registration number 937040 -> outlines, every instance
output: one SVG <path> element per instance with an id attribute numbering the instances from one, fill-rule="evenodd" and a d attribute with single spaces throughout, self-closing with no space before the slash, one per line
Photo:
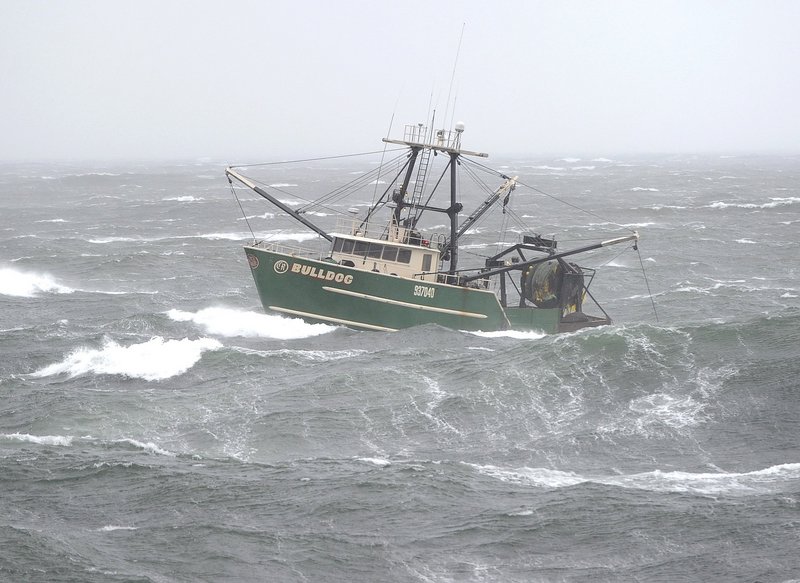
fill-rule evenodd
<path id="1" fill-rule="evenodd" d="M 434 287 L 419 285 L 415 285 L 414 288 L 413 295 L 417 297 L 434 298 L 436 289 Z"/>

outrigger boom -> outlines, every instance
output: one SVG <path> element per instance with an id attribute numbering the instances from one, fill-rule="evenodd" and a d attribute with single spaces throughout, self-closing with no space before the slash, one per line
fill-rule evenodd
<path id="1" fill-rule="evenodd" d="M 225 171 L 229 181 L 233 178 L 254 191 L 277 207 L 297 220 L 329 241 L 333 240 L 331 236 L 326 232 L 294 210 L 284 204 L 279 200 L 271 195 L 248 178 L 234 171 L 231 167 L 227 167 Z"/>

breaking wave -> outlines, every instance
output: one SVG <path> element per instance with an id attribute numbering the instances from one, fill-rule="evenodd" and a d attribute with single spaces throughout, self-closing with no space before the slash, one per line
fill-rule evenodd
<path id="1" fill-rule="evenodd" d="M 204 308 L 196 312 L 188 312 L 175 309 L 168 311 L 167 316 L 176 321 L 191 322 L 201 327 L 207 333 L 228 337 L 259 337 L 288 340 L 306 338 L 328 333 L 337 328 L 333 326 L 324 324 L 310 324 L 298 319 L 288 318 L 280 316 L 220 307 Z"/>
<path id="2" fill-rule="evenodd" d="M 486 338 L 510 338 L 524 340 L 537 340 L 546 336 L 546 334 L 534 331 L 505 330 L 503 331 L 493 331 L 489 332 L 479 331 L 470 331 L 467 333 Z"/>
<path id="3" fill-rule="evenodd" d="M 176 457 L 177 454 L 164 449 L 151 442 L 143 442 L 129 438 L 124 438 L 122 439 L 114 440 L 114 443 L 122 443 L 127 444 L 137 449 L 140 449 L 150 454 L 161 455 L 171 457 Z"/>
<path id="4" fill-rule="evenodd" d="M 43 445 L 66 446 L 70 446 L 73 440 L 72 436 L 49 435 L 39 436 L 28 434 L 15 433 L 11 434 L 0 434 L 0 439 L 18 441 Z"/>
<path id="5" fill-rule="evenodd" d="M 195 202 L 205 200 L 201 197 L 197 197 L 189 195 L 185 196 L 168 197 L 163 199 L 163 201 L 184 202 Z"/>
<path id="6" fill-rule="evenodd" d="M 725 209 L 731 208 L 752 209 L 768 209 L 800 203 L 800 197 L 779 197 L 775 198 L 770 198 L 771 202 L 758 204 L 754 203 L 729 203 L 721 201 L 717 201 L 705 206 L 704 208 Z"/>
<path id="7" fill-rule="evenodd" d="M 75 290 L 59 283 L 51 276 L 47 274 L 40 274 L 29 272 L 25 272 L 10 268 L 0 268 L 0 295 L 24 297 L 33 297 L 43 292 L 52 293 L 67 294 L 75 292 Z"/>
<path id="8" fill-rule="evenodd" d="M 74 350 L 60 362 L 52 364 L 31 374 L 35 377 L 42 377 L 65 374 L 71 377 L 92 373 L 116 375 L 153 381 L 162 380 L 185 373 L 197 363 L 204 352 L 222 348 L 220 341 L 208 338 L 173 340 L 165 340 L 160 337 L 154 337 L 149 341 L 124 347 L 107 338 L 101 349 L 82 347 Z"/>
<path id="9" fill-rule="evenodd" d="M 502 481 L 541 488 L 563 488 L 588 483 L 631 489 L 659 492 L 689 493 L 703 495 L 747 495 L 765 492 L 780 491 L 786 488 L 794 489 L 800 479 L 800 463 L 781 464 L 750 472 L 740 473 L 697 473 L 677 471 L 664 472 L 660 470 L 617 476 L 587 476 L 572 472 L 540 468 L 503 468 L 491 465 L 467 464 L 482 474 Z"/>
<path id="10" fill-rule="evenodd" d="M 137 450 L 141 450 L 150 454 L 171 457 L 176 457 L 177 454 L 162 448 L 152 442 L 144 442 L 130 438 L 125 438 L 115 439 L 108 441 L 87 436 L 77 438 L 70 435 L 46 435 L 40 436 L 20 433 L 4 434 L 0 433 L 0 439 L 44 445 L 67 447 L 72 446 L 76 439 L 83 444 L 91 443 L 108 444 L 123 444 Z"/>

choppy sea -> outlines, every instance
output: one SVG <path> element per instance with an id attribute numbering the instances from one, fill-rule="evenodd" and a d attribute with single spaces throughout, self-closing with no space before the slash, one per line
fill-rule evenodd
<path id="1" fill-rule="evenodd" d="M 538 233 L 564 233 L 562 241 L 605 238 L 640 230 L 640 252 L 614 248 L 583 259 L 582 265 L 599 268 L 591 290 L 615 321 L 611 326 L 555 336 L 526 333 L 477 334 L 428 326 L 391 333 L 364 332 L 267 315 L 261 309 L 242 247 L 255 236 L 303 245 L 317 242 L 256 197 L 239 190 L 240 208 L 225 179 L 223 162 L 0 163 L 0 580 L 11 582 L 165 582 L 334 581 L 397 582 L 800 581 L 800 156 L 664 156 L 620 159 L 507 159 L 494 164 L 572 206 L 521 188 L 511 197 L 515 209 Z M 288 196 L 306 188 L 325 192 L 337 171 L 357 175 L 344 161 L 338 168 L 308 162 L 299 174 L 268 177 Z M 475 262 L 492 252 L 504 214 L 495 213 L 477 227 L 468 250 Z M 333 218 L 325 210 L 315 215 L 323 224 Z"/>

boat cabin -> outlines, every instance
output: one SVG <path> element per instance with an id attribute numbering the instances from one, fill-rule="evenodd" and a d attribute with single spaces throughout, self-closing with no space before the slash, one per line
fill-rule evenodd
<path id="1" fill-rule="evenodd" d="M 427 281 L 436 281 L 440 262 L 440 251 L 436 248 L 432 248 L 429 241 L 420 239 L 418 245 L 368 238 L 362 236 L 348 235 L 332 233 L 333 241 L 331 256 L 336 262 L 346 266 L 412 279 Z"/>

